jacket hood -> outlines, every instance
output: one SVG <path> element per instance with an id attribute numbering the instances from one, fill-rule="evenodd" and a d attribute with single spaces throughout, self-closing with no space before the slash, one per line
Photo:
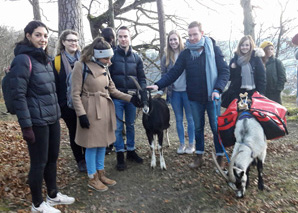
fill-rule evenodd
<path id="1" fill-rule="evenodd" d="M 34 58 L 40 62 L 45 64 L 49 62 L 48 57 L 45 52 L 42 48 L 37 48 L 35 47 L 22 44 L 18 44 L 14 50 L 14 55 L 16 56 L 22 54 L 26 54 Z"/>

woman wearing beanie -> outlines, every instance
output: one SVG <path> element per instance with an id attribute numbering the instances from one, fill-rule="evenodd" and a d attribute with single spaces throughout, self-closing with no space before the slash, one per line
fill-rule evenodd
<path id="1" fill-rule="evenodd" d="M 265 55 L 262 59 L 264 65 L 266 70 L 266 78 L 267 82 L 265 96 L 270 99 L 280 104 L 282 103 L 281 98 L 281 92 L 284 88 L 284 85 L 286 81 L 286 74 L 284 66 L 282 62 L 278 59 L 274 57 L 274 48 L 273 44 L 269 41 L 265 41 L 259 46 L 264 50 L 265 54 Z"/>

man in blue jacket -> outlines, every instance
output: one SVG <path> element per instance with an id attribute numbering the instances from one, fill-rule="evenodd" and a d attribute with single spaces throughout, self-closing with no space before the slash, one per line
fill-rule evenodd
<path id="1" fill-rule="evenodd" d="M 117 89 L 123 92 L 132 94 L 136 92 L 136 86 L 133 81 L 129 76 L 134 77 L 139 83 L 142 88 L 146 88 L 146 80 L 143 68 L 143 63 L 141 58 L 132 50 L 131 43 L 130 31 L 125 25 L 119 28 L 117 35 L 117 39 L 119 44 L 114 51 L 114 55 L 111 60 L 112 64 L 109 70 L 113 81 Z M 127 159 L 138 163 L 142 163 L 143 159 L 139 157 L 135 151 L 135 136 L 134 123 L 136 116 L 136 107 L 132 103 L 117 99 L 113 99 L 115 106 L 116 113 L 117 119 L 116 142 L 114 144 L 117 155 L 117 163 L 116 168 L 120 171 L 126 169 L 126 164 L 124 158 L 124 142 L 122 134 L 124 124 L 122 120 L 123 120 L 123 115 L 125 112 L 126 135 L 127 139 L 126 143 L 127 147 Z"/>
<path id="2" fill-rule="evenodd" d="M 153 85 L 147 87 L 159 90 L 171 84 L 181 75 L 184 70 L 186 71 L 186 82 L 188 98 L 189 98 L 195 126 L 196 152 L 196 156 L 193 162 L 188 166 L 191 168 L 197 168 L 201 167 L 203 163 L 204 143 L 205 110 L 208 113 L 209 121 L 213 134 L 213 136 L 218 163 L 222 166 L 224 153 L 219 143 L 217 131 L 217 121 L 216 119 L 220 112 L 220 96 L 229 79 L 229 68 L 219 47 L 215 45 L 215 41 L 212 39 L 204 35 L 202 28 L 201 23 L 194 21 L 188 27 L 188 32 L 189 38 L 186 42 L 186 49 L 182 52 L 180 54 L 173 68 L 157 82 Z"/>

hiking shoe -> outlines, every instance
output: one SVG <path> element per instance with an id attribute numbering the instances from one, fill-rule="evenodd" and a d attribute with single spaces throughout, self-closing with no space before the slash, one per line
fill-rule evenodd
<path id="1" fill-rule="evenodd" d="M 85 160 L 82 160 L 77 163 L 78 164 L 78 168 L 80 172 L 86 172 L 87 170 L 86 164 Z"/>
<path id="2" fill-rule="evenodd" d="M 40 205 L 39 207 L 35 207 L 33 203 L 32 205 L 31 210 L 31 212 L 38 212 L 53 213 L 61 213 L 61 211 L 49 205 L 47 202 L 43 201 Z"/>
<path id="3" fill-rule="evenodd" d="M 108 187 L 102 183 L 99 179 L 98 173 L 95 173 L 93 178 L 90 178 L 88 183 L 88 187 L 89 187 L 97 191 L 101 191 L 101 192 L 109 190 L 108 189 Z"/>
<path id="4" fill-rule="evenodd" d="M 143 164 L 143 159 L 139 157 L 135 151 L 135 150 L 131 151 L 127 151 L 127 160 L 134 161 L 141 164 L 142 162 Z"/>
<path id="5" fill-rule="evenodd" d="M 195 169 L 200 168 L 203 164 L 203 155 L 201 154 L 197 154 L 194 159 L 194 162 L 193 162 L 188 165 L 191 169 Z"/>
<path id="6" fill-rule="evenodd" d="M 117 152 L 117 163 L 116 167 L 118 171 L 122 171 L 126 169 L 127 168 L 126 164 L 124 160 L 124 152 Z"/>
<path id="7" fill-rule="evenodd" d="M 63 204 L 71 204 L 75 202 L 75 198 L 71 197 L 70 197 L 59 192 L 58 192 L 55 198 L 50 198 L 47 194 L 46 202 L 51 206 L 53 206 Z"/>
<path id="8" fill-rule="evenodd" d="M 185 149 L 185 153 L 188 154 L 193 154 L 195 150 L 194 144 L 189 144 L 187 148 Z"/>
<path id="9" fill-rule="evenodd" d="M 113 186 L 116 185 L 117 182 L 114 180 L 110 179 L 105 176 L 105 170 L 97 170 L 98 175 L 98 179 L 104 184 L 109 186 Z"/>
<path id="10" fill-rule="evenodd" d="M 177 153 L 180 154 L 184 154 L 185 152 L 185 144 L 180 144 L 179 148 L 177 149 Z"/>

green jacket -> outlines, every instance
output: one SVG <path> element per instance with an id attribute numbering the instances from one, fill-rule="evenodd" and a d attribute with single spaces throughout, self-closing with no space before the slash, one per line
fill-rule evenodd
<path id="1" fill-rule="evenodd" d="M 266 89 L 266 93 L 273 93 L 277 91 L 281 92 L 284 88 L 284 85 L 286 81 L 286 75 L 285 68 L 280 60 L 274 57 L 270 57 L 266 64 L 266 74 L 267 82 Z"/>

